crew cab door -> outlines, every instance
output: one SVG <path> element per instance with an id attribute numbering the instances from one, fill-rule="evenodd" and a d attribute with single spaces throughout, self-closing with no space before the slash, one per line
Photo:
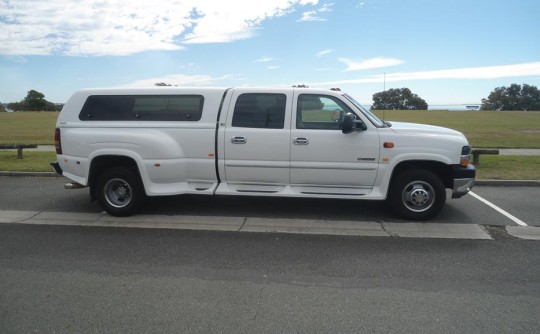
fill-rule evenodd
<path id="1" fill-rule="evenodd" d="M 349 134 L 341 133 L 341 123 L 346 113 L 354 113 L 353 109 L 337 96 L 320 94 L 308 94 L 302 93 L 296 95 L 293 105 L 294 115 L 292 122 L 291 139 L 291 187 L 293 191 L 309 194 L 344 195 L 361 195 L 369 193 L 375 182 L 379 158 L 379 135 L 377 129 L 371 124 L 367 124 L 367 131 L 356 131 Z"/>
<path id="2" fill-rule="evenodd" d="M 218 189 L 217 193 L 244 192 L 276 193 L 283 190 L 289 184 L 290 146 L 290 124 L 292 104 L 292 92 L 276 90 L 259 90 L 247 88 L 233 91 L 222 139 L 223 140 L 224 168 L 225 180 L 221 180 L 223 185 Z"/>

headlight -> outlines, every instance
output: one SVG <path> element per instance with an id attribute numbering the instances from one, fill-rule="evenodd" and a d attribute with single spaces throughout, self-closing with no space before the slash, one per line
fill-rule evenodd
<path id="1" fill-rule="evenodd" d="M 468 166 L 470 158 L 471 151 L 471 147 L 469 146 L 463 146 L 462 149 L 460 159 L 460 166 L 465 168 L 466 167 Z"/>

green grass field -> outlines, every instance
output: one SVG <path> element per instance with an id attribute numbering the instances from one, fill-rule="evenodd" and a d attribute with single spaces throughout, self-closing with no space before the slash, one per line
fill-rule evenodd
<path id="1" fill-rule="evenodd" d="M 540 112 L 515 112 L 429 111 L 385 111 L 385 119 L 391 121 L 402 121 L 429 124 L 449 127 L 465 133 L 473 147 L 500 148 L 540 148 Z M 0 113 L 0 143 L 12 143 L 45 144 L 52 145 L 55 125 L 59 113 L 51 112 L 23 112 L 21 113 Z M 509 179 L 540 180 L 540 157 L 530 156 L 480 156 L 481 164 L 478 169 L 478 179 Z M 0 171 L 50 171 L 49 162 L 56 159 L 55 152 L 34 152 L 24 151 L 24 159 L 18 161 L 16 151 L 0 151 Z M 382 117 L 383 111 L 376 111 L 378 115 Z"/>
<path id="2" fill-rule="evenodd" d="M 509 112 L 497 111 L 493 112 L 487 111 L 378 111 L 374 112 L 382 119 L 384 113 L 385 120 L 428 124 L 446 127 L 454 129 L 464 133 L 473 147 L 480 148 L 540 148 L 540 112 L 519 112 L 515 111 Z"/>
<path id="3" fill-rule="evenodd" d="M 540 112 L 517 112 L 439 111 L 376 111 L 377 115 L 382 118 L 383 112 L 386 120 L 391 121 L 401 121 L 428 124 L 448 127 L 463 132 L 474 147 L 497 148 L 540 148 Z M 56 120 L 59 114 L 55 112 L 21 112 L 17 113 L 0 113 L 0 143 L 53 144 L 53 138 Z"/>
<path id="4" fill-rule="evenodd" d="M 54 143 L 54 133 L 56 121 L 59 113 L 55 112 L 20 112 L 14 113 L 0 112 L 0 143 L 5 144 L 11 143 L 30 144 L 48 144 L 50 145 Z"/>

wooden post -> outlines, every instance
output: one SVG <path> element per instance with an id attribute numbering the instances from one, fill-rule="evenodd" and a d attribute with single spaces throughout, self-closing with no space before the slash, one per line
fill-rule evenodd
<path id="1" fill-rule="evenodd" d="M 479 164 L 479 158 L 480 154 L 498 155 L 499 154 L 499 150 L 497 149 L 473 149 L 472 152 L 473 160 L 472 164 L 476 166 L 480 165 Z"/>

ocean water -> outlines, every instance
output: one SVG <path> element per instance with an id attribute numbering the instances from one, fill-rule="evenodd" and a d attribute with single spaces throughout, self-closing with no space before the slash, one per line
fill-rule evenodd
<path id="1" fill-rule="evenodd" d="M 480 109 L 480 104 L 460 104 L 458 105 L 455 104 L 451 105 L 428 105 L 428 110 L 439 110 L 458 111 L 475 111 Z M 366 109 L 370 110 L 371 106 L 372 105 L 363 105 Z"/>

